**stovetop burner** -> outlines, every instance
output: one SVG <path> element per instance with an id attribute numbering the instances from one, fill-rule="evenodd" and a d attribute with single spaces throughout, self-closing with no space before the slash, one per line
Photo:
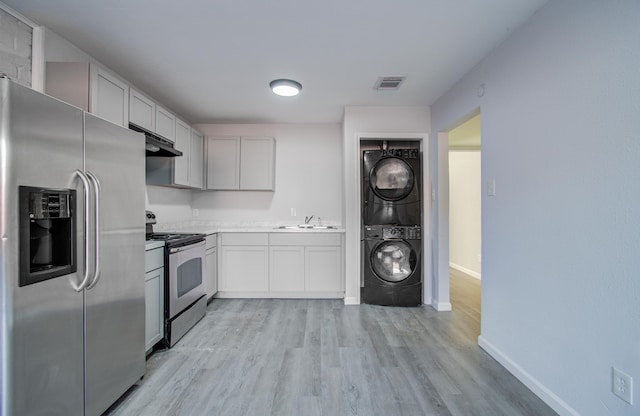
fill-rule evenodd
<path id="1" fill-rule="evenodd" d="M 206 234 L 190 233 L 151 233 L 146 236 L 147 240 L 161 241 L 165 242 L 167 247 L 173 247 L 185 245 L 192 244 L 196 242 L 202 241 L 206 238 Z"/>
<path id="2" fill-rule="evenodd" d="M 199 236 L 202 234 L 172 233 L 153 233 L 147 236 L 148 241 L 149 240 L 154 240 L 169 241 L 194 236 Z"/>
<path id="3" fill-rule="evenodd" d="M 154 213 L 150 211 L 145 211 L 146 223 L 146 240 L 159 241 L 164 241 L 166 247 L 174 247 L 187 245 L 202 241 L 206 238 L 206 234 L 188 233 L 179 233 L 171 232 L 153 233 L 153 225 L 156 224 L 156 217 Z"/>

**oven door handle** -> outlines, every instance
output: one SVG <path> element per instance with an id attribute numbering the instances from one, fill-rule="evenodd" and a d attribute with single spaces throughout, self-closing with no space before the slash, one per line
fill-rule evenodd
<path id="1" fill-rule="evenodd" d="M 75 175 L 79 177 L 83 185 L 84 219 L 84 246 L 83 250 L 84 266 L 83 279 L 79 285 L 72 284 L 73 289 L 78 292 L 84 290 L 91 277 L 90 272 L 89 256 L 91 245 L 89 237 L 90 227 L 90 194 L 91 186 L 87 177 L 84 172 L 79 169 L 75 171 Z"/>
<path id="2" fill-rule="evenodd" d="M 169 251 L 170 254 L 191 250 L 205 245 L 206 243 L 204 240 L 203 241 L 183 246 L 170 248 Z"/>
<path id="3" fill-rule="evenodd" d="M 94 271 L 91 283 L 87 287 L 88 290 L 92 289 L 97 283 L 101 275 L 101 264 L 100 260 L 101 256 L 100 254 L 101 248 L 100 233 L 101 229 L 100 227 L 101 215 L 100 209 L 101 189 L 100 182 L 96 176 L 91 172 L 87 170 L 86 174 L 93 185 L 95 202 L 94 213 L 95 224 L 94 241 Z"/>

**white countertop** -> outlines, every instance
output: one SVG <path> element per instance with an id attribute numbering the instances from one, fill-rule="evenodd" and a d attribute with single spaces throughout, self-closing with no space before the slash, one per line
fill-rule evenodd
<path id="1" fill-rule="evenodd" d="M 331 224 L 324 224 L 322 225 L 335 227 L 336 228 L 309 229 L 301 228 L 297 229 L 285 228 L 277 228 L 283 226 L 292 226 L 297 224 L 279 223 L 260 223 L 256 222 L 252 223 L 247 222 L 243 223 L 227 223 L 196 221 L 158 224 L 154 225 L 154 232 L 202 233 L 204 234 L 225 233 L 245 233 L 249 232 L 264 233 L 341 233 L 346 232 L 342 226 Z"/>

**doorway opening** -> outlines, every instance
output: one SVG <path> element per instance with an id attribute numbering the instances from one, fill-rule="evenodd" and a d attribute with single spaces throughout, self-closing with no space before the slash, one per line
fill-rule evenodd
<path id="1" fill-rule="evenodd" d="M 449 194 L 449 271 L 450 299 L 452 306 L 457 309 L 465 308 L 479 317 L 481 311 L 480 304 L 482 250 L 481 249 L 481 191 L 482 187 L 481 172 L 481 117 L 478 110 L 448 132 Z M 480 331 L 478 320 L 478 336 Z"/>

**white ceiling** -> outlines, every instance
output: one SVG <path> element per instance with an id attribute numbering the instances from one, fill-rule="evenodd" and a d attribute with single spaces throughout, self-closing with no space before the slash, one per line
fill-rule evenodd
<path id="1" fill-rule="evenodd" d="M 21 14 L 66 38 L 146 93 L 190 122 L 274 123 L 314 123 L 341 122 L 344 105 L 381 106 L 425 106 L 431 104 L 548 0 L 537 0 L 188 0 L 181 2 L 165 0 L 1 0 Z M 269 92 L 268 83 L 275 78 L 292 78 L 303 84 L 302 94 L 293 98 L 278 97 Z M 373 86 L 379 76 L 407 76 L 399 91 L 374 91 Z"/>

